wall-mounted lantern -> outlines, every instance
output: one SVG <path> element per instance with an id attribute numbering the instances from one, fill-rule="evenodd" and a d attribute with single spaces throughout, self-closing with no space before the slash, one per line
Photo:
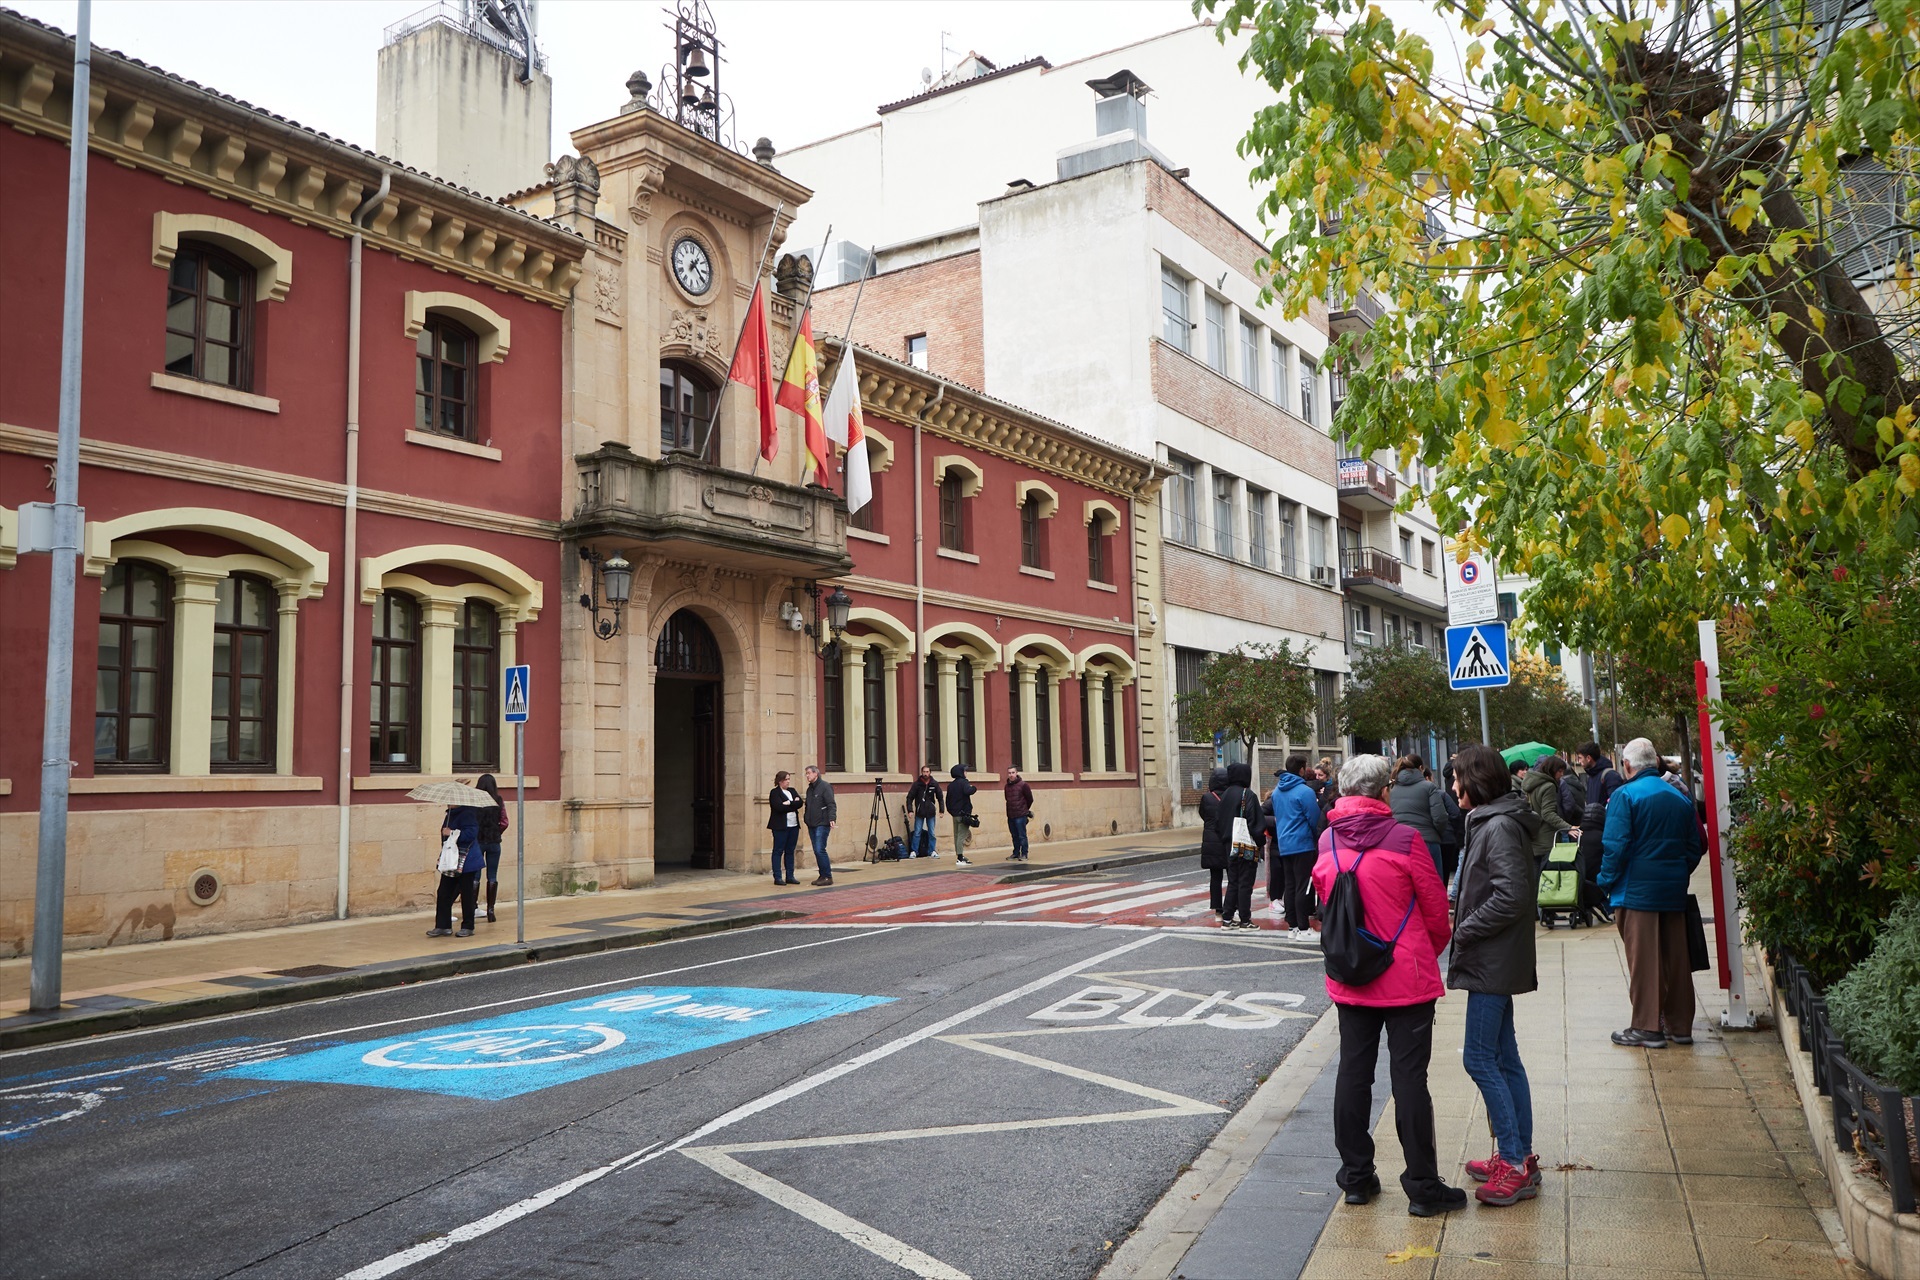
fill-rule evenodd
<path id="1" fill-rule="evenodd" d="M 589 591 L 580 597 L 580 605 L 591 614 L 594 633 L 605 641 L 620 633 L 623 609 L 630 600 L 633 571 L 631 563 L 618 552 L 604 558 L 590 548 L 583 546 L 580 551 L 581 558 L 588 564 Z M 601 596 L 609 608 L 610 617 L 601 617 Z"/>

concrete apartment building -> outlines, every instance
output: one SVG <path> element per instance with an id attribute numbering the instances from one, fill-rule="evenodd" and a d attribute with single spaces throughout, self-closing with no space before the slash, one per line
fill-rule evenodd
<path id="1" fill-rule="evenodd" d="M 1056 69 L 1039 59 L 1002 69 L 972 58 L 973 79 L 951 78 L 915 98 L 881 108 L 877 124 L 786 153 L 781 164 L 817 192 L 789 243 L 807 245 L 821 205 L 850 239 L 830 245 L 821 265 L 820 327 L 843 325 L 861 276 L 868 271 L 852 340 L 1153 458 L 1172 472 L 1159 495 L 1159 593 L 1142 599 L 1139 692 L 1144 715 L 1172 729 L 1162 756 L 1140 762 L 1188 818 L 1215 755 L 1211 726 L 1179 724 L 1177 697 L 1195 687 L 1208 654 L 1281 639 L 1311 650 L 1323 708 L 1306 740 L 1261 751 L 1264 774 L 1284 748 L 1343 755 L 1331 709 L 1348 662 L 1338 554 L 1341 518 L 1326 362 L 1332 324 L 1356 318 L 1318 306 L 1294 321 L 1262 303 L 1253 196 L 1234 148 L 1236 120 L 1251 119 L 1257 98 L 1210 27 L 1203 24 Z"/>

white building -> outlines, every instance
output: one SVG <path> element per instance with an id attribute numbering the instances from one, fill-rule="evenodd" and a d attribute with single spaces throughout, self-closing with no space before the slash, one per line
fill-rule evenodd
<path id="1" fill-rule="evenodd" d="M 1323 712 L 1299 750 L 1341 755 L 1331 707 L 1347 663 L 1338 553 L 1337 456 L 1325 366 L 1331 316 L 1321 305 L 1295 321 L 1260 303 L 1262 243 L 1250 230 L 1256 202 L 1233 146 L 1260 99 L 1211 29 L 1201 25 L 1054 70 L 1040 59 L 944 85 L 882 109 L 877 124 L 782 154 L 780 167 L 816 191 L 805 218 L 878 248 L 875 257 L 836 243 L 822 263 L 818 329 L 843 328 L 860 275 L 870 266 L 852 338 L 1164 462 L 1158 614 L 1142 618 L 1140 699 L 1172 722 L 1176 696 L 1193 687 L 1206 656 L 1246 644 L 1291 641 L 1321 675 Z M 1162 771 L 1180 805 L 1194 804 L 1215 751 L 1202 726 L 1183 727 L 1177 759 L 1142 763 Z M 797 225 L 788 245 L 809 245 L 808 229 Z"/>

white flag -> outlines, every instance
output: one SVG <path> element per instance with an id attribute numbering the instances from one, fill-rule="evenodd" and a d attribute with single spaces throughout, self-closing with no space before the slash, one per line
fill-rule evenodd
<path id="1" fill-rule="evenodd" d="M 842 446 L 845 451 L 846 496 L 849 512 L 858 511 L 871 500 L 871 483 L 858 389 L 859 377 L 849 348 L 843 357 L 823 412 L 825 431 L 830 440 Z"/>

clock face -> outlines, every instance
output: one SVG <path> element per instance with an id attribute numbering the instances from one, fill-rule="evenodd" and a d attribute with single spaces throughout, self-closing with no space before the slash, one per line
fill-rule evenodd
<path id="1" fill-rule="evenodd" d="M 688 293 L 695 296 L 704 295 L 712 284 L 712 269 L 707 251 L 700 243 L 690 238 L 682 238 L 673 247 L 671 254 L 671 265 L 675 278 Z"/>

